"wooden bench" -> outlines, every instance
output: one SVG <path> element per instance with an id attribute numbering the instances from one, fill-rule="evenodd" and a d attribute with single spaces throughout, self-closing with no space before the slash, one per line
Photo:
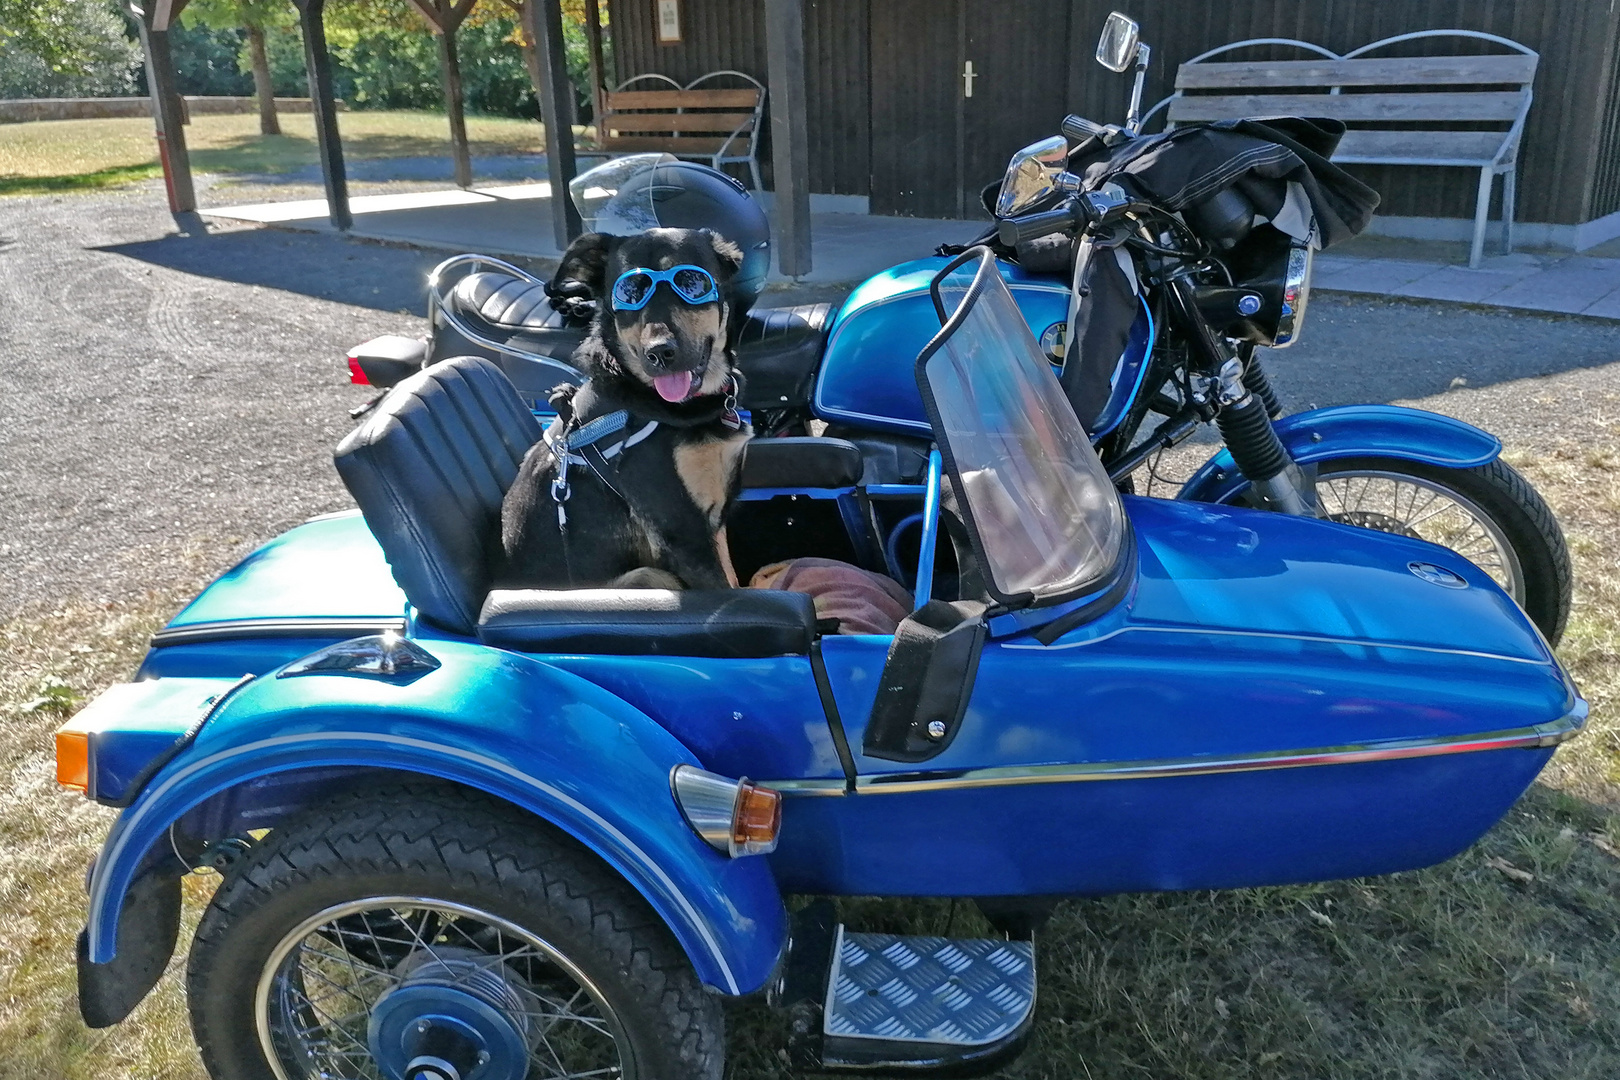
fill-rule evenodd
<path id="1" fill-rule="evenodd" d="M 678 157 L 704 159 L 717 170 L 727 163 L 747 164 L 756 191 L 762 188 L 756 148 L 767 91 L 755 78 L 737 71 L 726 70 L 709 73 L 684 86 L 666 76 L 652 73 L 634 77 L 604 95 L 599 141 L 602 149 L 615 152 L 667 152 Z M 703 85 L 722 79 L 737 80 L 746 85 L 725 87 Z"/>
<path id="2" fill-rule="evenodd" d="M 1287 39 L 1254 39 L 1222 46 L 1193 58 L 1178 68 L 1174 93 L 1147 114 L 1166 108 L 1166 125 L 1280 115 L 1338 118 L 1351 126 L 1332 158 L 1338 164 L 1422 165 L 1478 168 L 1480 175 L 1469 266 L 1480 266 L 1494 176 L 1503 175 L 1502 230 L 1504 253 L 1512 251 L 1517 152 L 1529 107 L 1539 54 L 1513 40 L 1473 31 L 1436 30 L 1405 34 L 1378 41 L 1340 56 L 1309 42 Z M 1478 39 L 1514 50 L 1508 54 L 1370 57 L 1366 54 L 1405 42 L 1447 38 Z M 1292 46 L 1317 54 L 1316 60 L 1209 62 L 1213 57 L 1256 46 Z"/>

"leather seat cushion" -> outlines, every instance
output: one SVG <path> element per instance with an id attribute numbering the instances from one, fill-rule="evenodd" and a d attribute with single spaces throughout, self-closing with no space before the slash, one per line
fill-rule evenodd
<path id="1" fill-rule="evenodd" d="M 453 287 L 449 298 L 459 313 L 474 315 L 495 326 L 513 330 L 541 330 L 565 328 L 568 324 L 561 314 L 552 306 L 543 284 L 532 282 L 496 271 L 484 271 L 466 275 Z"/>
<path id="2" fill-rule="evenodd" d="M 492 646 L 527 652 L 749 658 L 808 653 L 816 631 L 813 599 L 805 593 L 751 589 L 679 591 L 648 589 L 576 589 L 572 590 L 496 590 L 489 593 L 478 622 L 478 639 Z"/>
<path id="3" fill-rule="evenodd" d="M 750 440 L 746 445 L 741 475 L 741 486 L 746 489 L 802 489 L 807 488 L 840 489 L 854 487 L 860 483 L 864 466 L 863 451 L 853 443 L 842 439 L 819 437 L 785 437 Z"/>
<path id="4" fill-rule="evenodd" d="M 482 358 L 462 357 L 434 365 L 401 382 L 338 446 L 334 463 L 382 549 L 398 584 L 423 618 L 452 631 L 472 634 L 490 583 L 488 556 L 497 542 L 502 501 L 528 449 L 540 438 L 541 426 L 496 365 Z"/>
<path id="5" fill-rule="evenodd" d="M 739 404 L 748 409 L 782 408 L 802 405 L 809 402 L 815 374 L 825 349 L 832 312 L 832 304 L 824 303 L 792 307 L 753 309 L 739 334 L 737 346 L 738 365 L 744 376 L 744 391 Z"/>

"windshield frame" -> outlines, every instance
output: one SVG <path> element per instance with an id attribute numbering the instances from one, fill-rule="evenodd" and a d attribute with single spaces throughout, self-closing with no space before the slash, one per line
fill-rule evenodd
<path id="1" fill-rule="evenodd" d="M 997 285 L 1005 290 L 993 251 L 982 245 L 960 254 L 936 274 L 929 288 L 942 327 L 916 358 L 915 377 L 950 484 L 952 510 L 960 516 L 981 566 L 984 591 L 1006 611 L 1036 607 L 1045 608 L 1110 591 L 1121 581 L 1134 546 L 1130 522 L 1117 491 L 1099 462 L 1084 471 L 1105 490 L 1112 503 L 1107 539 L 1095 546 L 1104 564 L 1067 586 L 1061 578 L 1048 590 L 1035 588 L 1006 592 L 996 582 L 998 563 L 993 559 L 984 532 L 975 515 L 956 448 L 951 445 L 947 423 L 928 376 L 928 365 L 971 316 L 984 295 Z M 949 313 L 940 288 L 947 278 L 975 258 L 979 267 L 954 310 Z M 1068 406 L 1043 356 L 1031 369 L 1052 380 L 1057 400 Z M 1090 440 L 1074 419 L 1082 455 L 1096 456 Z M 1075 493 L 1064 489 L 1062 493 L 1083 502 Z M 1032 336 L 1027 348 L 1037 350 Z M 1070 544 L 1080 544 L 1079 538 L 1071 536 Z"/>

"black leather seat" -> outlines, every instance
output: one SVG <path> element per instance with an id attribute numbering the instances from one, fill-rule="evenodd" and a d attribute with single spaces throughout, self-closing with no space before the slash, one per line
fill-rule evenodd
<path id="1" fill-rule="evenodd" d="M 492 553 L 497 553 L 501 504 L 530 446 L 541 437 L 540 425 L 496 365 L 482 358 L 460 357 L 429 367 L 400 383 L 337 447 L 335 465 L 382 549 L 397 582 L 422 619 L 453 632 L 479 636 L 493 646 L 536 651 L 604 652 L 706 656 L 766 656 L 807 652 L 816 622 L 808 596 L 760 590 L 670 593 L 659 590 L 577 590 L 490 593 Z"/>
<path id="2" fill-rule="evenodd" d="M 755 438 L 746 444 L 740 482 L 744 489 L 851 489 L 861 482 L 864 464 L 861 448 L 843 439 L 820 437 L 781 437 L 777 438 Z"/>
<path id="3" fill-rule="evenodd" d="M 809 402 L 815 373 L 825 348 L 833 307 L 829 303 L 780 308 L 756 308 L 750 311 L 738 338 L 737 355 L 745 386 L 740 404 L 747 409 L 796 407 Z M 446 297 L 446 305 L 486 336 L 519 348 L 561 358 L 568 356 L 584 337 L 587 327 L 567 320 L 552 305 L 543 285 L 496 271 L 481 271 L 461 278 Z"/>

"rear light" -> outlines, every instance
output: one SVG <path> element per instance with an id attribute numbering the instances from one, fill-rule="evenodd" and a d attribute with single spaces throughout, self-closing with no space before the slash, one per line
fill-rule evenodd
<path id="1" fill-rule="evenodd" d="M 57 731 L 55 737 L 56 763 L 56 779 L 59 784 L 88 795 L 90 782 L 89 747 L 89 731 L 75 726 L 74 720 L 70 720 Z"/>
<path id="2" fill-rule="evenodd" d="M 361 366 L 356 356 L 351 355 L 347 357 L 351 384 L 369 386 L 371 382 Z"/>
<path id="3" fill-rule="evenodd" d="M 689 825 L 704 841 L 717 850 L 732 857 L 768 853 L 776 849 L 781 823 L 781 794 L 772 789 L 752 783 L 746 779 L 734 780 L 687 765 L 679 765 L 671 772 L 671 787 L 676 801 Z"/>

